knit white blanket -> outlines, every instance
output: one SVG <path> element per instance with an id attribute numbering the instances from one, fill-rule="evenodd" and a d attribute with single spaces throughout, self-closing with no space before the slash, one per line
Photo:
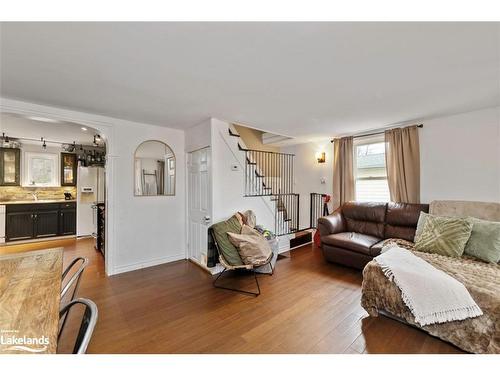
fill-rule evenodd
<path id="1" fill-rule="evenodd" d="M 381 266 L 386 277 L 395 283 L 401 291 L 403 301 L 413 314 L 416 322 L 422 326 L 451 321 L 462 320 L 479 316 L 483 313 L 462 283 L 413 254 L 409 251 L 398 246 L 394 245 L 384 250 L 382 254 L 373 259 Z"/>

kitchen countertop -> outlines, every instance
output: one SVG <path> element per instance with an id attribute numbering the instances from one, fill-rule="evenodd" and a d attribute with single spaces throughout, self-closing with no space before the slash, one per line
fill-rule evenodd
<path id="1" fill-rule="evenodd" d="M 0 201 L 0 205 L 24 204 L 33 204 L 52 203 L 67 203 L 76 202 L 76 200 L 75 199 L 71 200 L 59 199 L 56 199 L 52 200 L 30 200 L 10 201 Z"/>

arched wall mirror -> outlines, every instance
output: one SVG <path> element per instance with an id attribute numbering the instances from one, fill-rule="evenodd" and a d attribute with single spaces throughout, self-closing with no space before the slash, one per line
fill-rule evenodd
<path id="1" fill-rule="evenodd" d="M 163 142 L 154 140 L 142 142 L 137 148 L 134 155 L 134 176 L 135 174 L 134 193 L 135 196 L 165 196 L 175 195 L 175 187 L 176 163 L 175 156 L 171 148 Z"/>

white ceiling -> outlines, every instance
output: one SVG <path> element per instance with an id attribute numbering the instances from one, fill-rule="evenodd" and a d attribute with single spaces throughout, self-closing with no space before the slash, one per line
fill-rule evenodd
<path id="1" fill-rule="evenodd" d="M 47 122 L 34 120 L 18 115 L 10 113 L 0 113 L 0 132 L 11 138 L 25 138 L 38 140 L 42 137 L 49 141 L 64 143 L 73 143 L 89 145 L 93 144 L 93 138 L 97 131 L 92 128 L 69 122 Z M 34 143 L 23 140 L 24 143 Z M 82 127 L 87 130 L 83 131 Z"/>
<path id="2" fill-rule="evenodd" d="M 1 28 L 1 96 L 176 128 L 188 128 L 211 116 L 248 125 L 278 134 L 310 139 L 348 133 L 417 119 L 466 111 L 500 104 L 500 23 L 99 23 L 2 23 Z"/>

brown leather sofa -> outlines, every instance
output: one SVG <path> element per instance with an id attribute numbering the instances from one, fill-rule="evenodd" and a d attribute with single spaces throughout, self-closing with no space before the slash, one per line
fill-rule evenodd
<path id="1" fill-rule="evenodd" d="M 429 204 L 383 203 L 361 202 L 348 202 L 328 216 L 318 219 L 318 229 L 320 233 L 323 254 L 326 260 L 348 266 L 361 269 L 376 256 L 380 254 L 384 241 L 389 238 L 396 238 L 413 241 L 418 220 L 421 211 L 428 213 L 429 209 Z"/>

